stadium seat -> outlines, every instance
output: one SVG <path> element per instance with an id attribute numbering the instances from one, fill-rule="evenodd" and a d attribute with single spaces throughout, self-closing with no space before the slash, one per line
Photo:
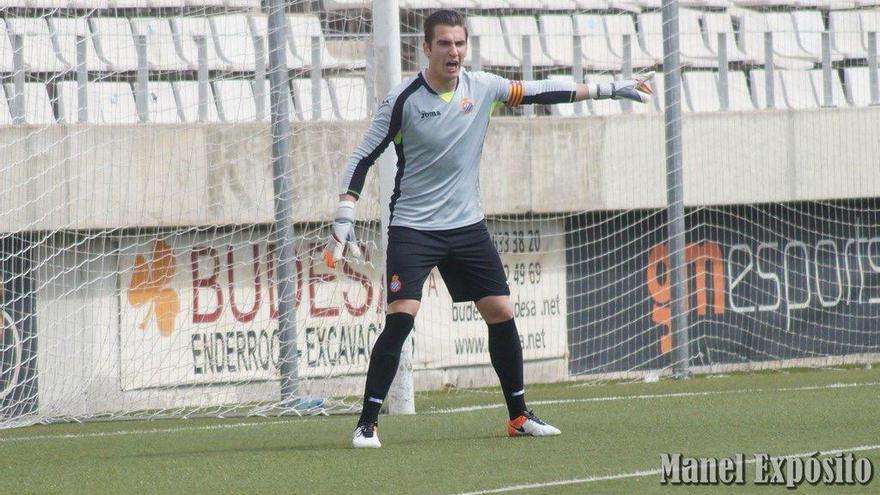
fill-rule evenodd
<path id="1" fill-rule="evenodd" d="M 341 59 L 334 56 L 327 50 L 327 43 L 322 30 L 320 20 L 317 15 L 303 14 L 291 14 L 287 16 L 288 22 L 288 42 L 290 51 L 298 57 L 306 67 L 310 67 L 312 63 L 312 37 L 318 36 L 321 49 L 321 65 L 325 68 L 334 68 L 357 69 L 363 68 L 367 65 L 365 59 Z"/>
<path id="2" fill-rule="evenodd" d="M 508 49 L 513 56 L 521 60 L 523 59 L 523 36 L 529 36 L 531 40 L 531 61 L 533 66 L 551 66 L 556 65 L 555 61 L 544 53 L 540 41 L 538 26 L 536 19 L 531 16 L 505 16 L 501 18 L 501 23 Z M 570 65 L 570 60 L 569 62 L 563 65 Z"/>
<path id="3" fill-rule="evenodd" d="M 844 69 L 844 77 L 847 91 L 849 95 L 849 98 L 853 105 L 858 106 L 867 106 L 871 105 L 870 74 L 868 67 L 849 67 Z M 880 70 L 878 70 L 878 77 L 880 77 Z"/>
<path id="4" fill-rule="evenodd" d="M 222 70 L 227 68 L 227 64 L 219 57 L 215 48 L 215 44 L 211 35 L 211 30 L 206 17 L 179 17 L 170 19 L 173 33 L 176 35 L 180 43 L 181 55 L 189 66 L 198 67 L 198 48 L 194 39 L 195 36 L 204 36 L 206 40 L 207 56 L 207 63 L 209 70 Z"/>
<path id="5" fill-rule="evenodd" d="M 330 11 L 347 10 L 371 10 L 372 6 L 372 0 L 323 0 L 322 3 L 324 10 Z"/>
<path id="6" fill-rule="evenodd" d="M 88 122 L 98 124 L 111 124 L 138 123 L 138 114 L 133 94 L 129 83 L 121 82 L 93 82 L 88 85 Z M 72 123 L 77 122 L 78 102 L 77 82 L 66 81 L 57 84 L 60 94 L 60 106 L 66 122 Z"/>
<path id="7" fill-rule="evenodd" d="M 235 80 L 217 80 L 212 83 L 215 97 L 221 121 L 228 122 L 252 122 L 258 120 L 256 111 L 256 107 L 251 80 L 246 80 L 237 79 Z"/>
<path id="8" fill-rule="evenodd" d="M 586 70 L 600 71 L 605 70 L 619 71 L 622 66 L 622 60 L 619 55 L 612 52 L 609 45 L 609 40 L 603 16 L 597 15 L 580 14 L 573 17 L 574 32 L 581 37 L 582 64 Z M 637 38 L 632 37 L 634 66 L 653 65 L 653 61 L 646 58 L 636 59 L 642 52 L 638 48 Z M 569 54 L 573 50 L 571 41 L 564 40 L 569 46 Z"/>
<path id="9" fill-rule="evenodd" d="M 147 37 L 147 58 L 151 70 L 166 70 L 170 71 L 187 70 L 195 70 L 197 66 L 186 63 L 179 55 L 176 47 L 175 38 L 168 19 L 156 17 L 152 18 L 131 18 L 132 30 L 135 35 L 143 35 Z"/>
<path id="10" fill-rule="evenodd" d="M 590 7 L 585 7 L 579 6 L 575 0 L 540 0 L 540 10 L 545 11 L 572 11 L 578 9 L 590 9 Z M 592 3 L 604 4 L 604 7 L 600 7 L 601 11 L 607 9 L 607 2 L 601 0 Z"/>
<path id="11" fill-rule="evenodd" d="M 89 20 L 99 57 L 114 71 L 132 71 L 138 68 L 137 50 L 129 21 L 122 17 L 96 17 Z"/>
<path id="12" fill-rule="evenodd" d="M 850 105 L 845 95 L 838 70 L 831 70 L 832 96 L 832 106 L 845 107 Z M 816 96 L 820 106 L 825 106 L 824 91 L 824 78 L 822 69 L 815 69 L 809 72 Z"/>
<path id="13" fill-rule="evenodd" d="M 702 12 L 702 22 L 706 35 L 707 44 L 711 52 L 717 56 L 718 50 L 718 33 L 726 33 L 727 59 L 731 62 L 739 62 L 752 63 L 756 61 L 749 57 L 740 49 L 736 39 L 735 33 L 732 22 L 731 15 L 727 12 Z"/>
<path id="14" fill-rule="evenodd" d="M 265 66 L 268 70 L 269 59 L 268 38 L 269 40 L 268 25 L 268 20 L 267 16 L 261 15 L 252 15 L 250 26 L 254 36 L 258 36 L 262 37 L 264 60 Z M 291 44 L 288 42 L 288 49 L 286 57 L 287 65 L 288 69 L 302 69 L 306 66 L 301 58 L 291 51 Z"/>
<path id="15" fill-rule="evenodd" d="M 573 0 L 577 10 L 595 10 L 599 11 L 603 10 L 607 10 L 611 8 L 610 2 L 606 0 Z"/>
<path id="16" fill-rule="evenodd" d="M 56 121 L 53 110 L 51 101 L 45 84 L 41 83 L 26 83 L 24 92 L 25 104 L 25 122 L 31 124 L 54 124 Z"/>
<path id="17" fill-rule="evenodd" d="M 829 13 L 829 29 L 831 33 L 831 39 L 833 48 L 837 51 L 842 53 L 843 57 L 847 59 L 862 59 L 867 57 L 866 48 L 863 43 L 861 29 L 861 13 L 858 11 L 834 11 Z"/>
<path id="18" fill-rule="evenodd" d="M 792 19 L 797 30 L 797 37 L 801 47 L 819 62 L 822 60 L 822 34 L 825 30 L 822 14 L 818 11 L 814 10 L 796 10 L 791 13 Z M 834 50 L 832 43 L 831 56 L 832 61 L 839 61 L 844 58 L 838 51 Z"/>
<path id="19" fill-rule="evenodd" d="M 699 23 L 700 16 L 698 12 L 687 9 L 679 9 L 680 61 L 683 66 L 704 67 L 717 67 L 717 56 L 707 49 L 703 39 Z M 641 41 L 646 50 L 655 60 L 662 61 L 664 51 L 663 46 L 664 39 L 662 15 L 658 12 L 642 13 L 638 16 Z"/>
<path id="20" fill-rule="evenodd" d="M 766 73 L 764 69 L 751 69 L 748 74 L 752 98 L 757 109 L 767 109 L 766 86 L 765 87 Z M 779 70 L 774 71 L 774 108 L 779 109 L 783 109 L 787 108 L 781 79 L 779 75 Z"/>
<path id="21" fill-rule="evenodd" d="M 231 70 L 240 71 L 253 71 L 255 67 L 255 47 L 249 17 L 244 14 L 208 16 L 208 19 L 216 46 L 218 55 L 228 66 Z"/>
<path id="22" fill-rule="evenodd" d="M 363 77 L 331 77 L 327 79 L 334 103 L 334 107 L 338 109 L 339 117 L 344 120 L 365 120 L 369 117 L 367 94 L 365 83 Z"/>
<path id="23" fill-rule="evenodd" d="M 646 67 L 652 67 L 662 61 L 656 59 L 644 51 L 637 35 L 634 22 L 632 17 L 628 15 L 607 15 L 602 17 L 609 48 L 612 54 L 619 60 L 623 61 L 623 35 L 630 35 L 632 55 L 632 66 L 635 68 Z M 575 16 L 575 20 L 576 32 L 580 33 L 579 29 L 580 25 L 578 21 L 579 16 Z"/>
<path id="24" fill-rule="evenodd" d="M 821 105 L 813 82 L 810 71 L 789 70 L 779 71 L 783 84 L 785 99 L 790 109 L 804 109 L 815 108 Z"/>
<path id="25" fill-rule="evenodd" d="M 764 56 L 765 50 L 764 46 L 765 32 L 769 31 L 773 32 L 774 65 L 781 68 L 798 69 L 811 69 L 818 60 L 803 50 L 798 42 L 791 15 L 787 12 L 774 12 L 764 13 L 746 10 L 740 10 L 736 17 L 739 21 L 742 40 L 741 46 L 748 57 L 760 65 L 765 63 Z"/>
<path id="26" fill-rule="evenodd" d="M 12 124 L 13 121 L 9 105 L 5 93 L 4 85 L 0 84 L 0 125 L 5 125 Z"/>
<path id="27" fill-rule="evenodd" d="M 100 59 L 94 44 L 94 39 L 89 28 L 85 17 L 72 18 L 58 17 L 49 17 L 48 22 L 56 42 L 60 57 L 65 65 L 69 67 L 75 67 L 77 62 L 76 41 L 77 36 L 84 36 L 86 40 L 86 68 L 90 71 L 104 71 L 108 70 L 106 63 Z"/>
<path id="28" fill-rule="evenodd" d="M 544 53 L 553 60 L 556 65 L 564 65 L 571 66 L 573 62 L 572 37 L 573 33 L 573 26 L 571 17 L 567 15 L 545 14 L 538 17 L 538 22 L 540 33 L 540 46 Z"/>
<path id="29" fill-rule="evenodd" d="M 314 120 L 313 115 L 314 100 L 312 93 L 312 84 L 310 79 L 296 78 L 298 79 L 291 79 L 291 83 L 293 90 L 293 96 L 296 106 L 296 110 L 295 114 L 298 120 L 308 121 Z M 326 79 L 322 79 L 321 90 L 320 115 L 320 120 L 337 120 L 337 115 L 333 107 L 332 97 L 330 92 L 328 83 Z"/>
<path id="30" fill-rule="evenodd" d="M 194 81 L 178 81 L 171 83 L 177 98 L 180 112 L 183 116 L 185 122 L 198 122 L 199 111 L 198 82 Z M 212 123 L 220 121 L 218 114 L 216 105 L 210 83 L 207 87 L 207 103 L 206 105 L 207 113 L 205 121 Z"/>
<path id="31" fill-rule="evenodd" d="M 480 50 L 481 66 L 504 67 L 520 67 L 520 60 L 511 54 L 506 47 L 500 20 L 496 17 L 478 16 L 469 16 L 467 22 L 470 36 L 479 36 L 480 42 Z M 471 48 L 467 54 L 466 65 L 473 65 L 471 61 L 475 51 Z"/>
<path id="32" fill-rule="evenodd" d="M 878 33 L 878 45 L 880 45 L 880 9 L 873 9 L 871 10 L 865 10 L 861 11 L 860 21 L 863 43 L 867 51 L 868 35 L 869 31 Z M 880 52 L 880 48 L 878 48 L 878 52 Z"/>
<path id="33" fill-rule="evenodd" d="M 23 50 L 23 57 L 26 70 L 32 72 L 62 72 L 65 68 L 58 58 L 53 46 L 48 24 L 45 19 L 38 17 L 24 17 L 22 18 L 6 18 L 6 29 L 3 29 L 2 19 L 0 19 L 0 31 L 5 33 L 8 29 L 9 34 L 16 34 L 22 36 Z M 11 64 L 11 50 L 10 53 L 10 66 Z M 4 44 L 9 41 L 4 40 Z"/>
<path id="34" fill-rule="evenodd" d="M 148 97 L 149 121 L 155 123 L 178 123 L 182 122 L 171 82 L 165 81 L 151 81 L 148 85 Z"/>
<path id="35" fill-rule="evenodd" d="M 7 36 L 0 36 L 0 72 L 10 72 L 14 71 L 13 56 L 13 47 L 10 38 Z M 4 20 L 0 17 L 0 33 L 5 32 L 7 28 Z"/>
<path id="36" fill-rule="evenodd" d="M 745 73 L 741 71 L 730 71 L 728 74 L 728 96 L 729 110 L 734 111 L 752 111 L 756 109 L 748 85 Z"/>
<path id="37" fill-rule="evenodd" d="M 684 92 L 686 96 L 684 99 L 687 103 L 682 105 L 682 109 L 687 112 L 711 112 L 720 111 L 721 107 L 717 83 L 717 73 L 713 72 L 700 71 L 698 72 L 684 72 L 682 75 Z"/>

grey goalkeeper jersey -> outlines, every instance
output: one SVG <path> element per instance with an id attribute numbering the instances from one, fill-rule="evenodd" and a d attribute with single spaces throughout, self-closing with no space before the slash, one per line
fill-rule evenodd
<path id="1" fill-rule="evenodd" d="M 421 230 L 447 230 L 474 224 L 484 218 L 480 200 L 479 165 L 490 114 L 497 103 L 504 103 L 511 107 L 529 103 L 557 103 L 574 101 L 575 88 L 573 83 L 553 80 L 537 81 L 513 81 L 485 72 L 469 72 L 461 70 L 454 92 L 438 94 L 428 85 L 422 73 L 407 79 L 390 92 L 381 104 L 362 140 L 350 158 L 340 178 L 340 193 L 358 197 L 362 191 L 368 170 L 388 145 L 394 143 L 398 161 L 390 207 L 391 215 L 390 225 L 409 227 Z"/>

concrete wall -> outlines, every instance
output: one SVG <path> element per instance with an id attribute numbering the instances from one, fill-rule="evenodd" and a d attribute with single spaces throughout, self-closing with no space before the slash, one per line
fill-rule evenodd
<path id="1" fill-rule="evenodd" d="M 0 231 L 118 228 L 267 223 L 272 221 L 273 196 L 268 123 L 223 125 L 175 125 L 0 127 Z M 880 196 L 880 108 L 860 108 L 686 115 L 683 123 L 685 198 L 689 205 L 728 204 Z M 481 176 L 484 209 L 489 214 L 648 208 L 664 207 L 666 194 L 663 121 L 658 115 L 630 115 L 607 118 L 550 119 L 494 118 L 485 144 Z M 337 175 L 360 137 L 366 123 L 338 123 L 294 124 L 291 150 L 297 206 L 294 217 L 297 222 L 330 220 L 335 202 Z M 378 181 L 371 170 L 363 197 L 374 200 Z M 361 218 L 378 218 L 378 208 L 361 206 Z"/>

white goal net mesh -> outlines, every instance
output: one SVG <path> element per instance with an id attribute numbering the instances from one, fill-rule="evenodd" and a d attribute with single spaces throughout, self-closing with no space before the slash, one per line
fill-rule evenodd
<path id="1" fill-rule="evenodd" d="M 357 206 L 358 232 L 367 257 L 327 270 L 320 258 L 336 202 L 338 173 L 366 127 L 376 102 L 371 3 L 360 0 L 292 1 L 285 6 L 291 175 L 274 177 L 271 158 L 268 21 L 260 0 L 201 0 L 182 3 L 157 0 L 50 1 L 14 0 L 0 11 L 0 267 L 3 324 L 0 342 L 0 428 L 68 419 L 298 414 L 355 411 L 359 405 L 370 349 L 385 321 L 379 190 L 374 169 Z M 468 70 L 487 70 L 512 79 L 562 78 L 601 84 L 654 70 L 655 99 L 646 104 L 607 100 L 565 105 L 500 108 L 491 120 L 481 166 L 482 204 L 506 271 L 526 362 L 527 384 L 586 378 L 632 378 L 672 372 L 675 346 L 686 346 L 690 370 L 705 371 L 872 361 L 880 350 L 880 153 L 875 31 L 880 30 L 880 9 L 860 2 L 777 2 L 683 1 L 678 9 L 685 248 L 685 301 L 673 300 L 668 227 L 663 22 L 660 1 L 524 0 L 400 1 L 402 76 L 424 68 L 422 21 L 435 8 L 454 7 L 468 15 Z M 416 390 L 495 386 L 484 322 L 473 304 L 453 304 L 437 270 L 427 280 L 414 334 L 413 374 Z M 277 269 L 283 262 L 294 271 L 298 396 L 282 403 Z M 280 260 L 274 233 L 275 181 L 289 181 L 294 191 L 295 259 Z M 687 341 L 680 344 L 672 333 L 675 302 L 686 308 Z"/>

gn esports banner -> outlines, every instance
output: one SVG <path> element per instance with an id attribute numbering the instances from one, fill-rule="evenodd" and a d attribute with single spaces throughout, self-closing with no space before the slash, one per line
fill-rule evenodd
<path id="1" fill-rule="evenodd" d="M 703 208 L 686 215 L 687 302 L 692 365 L 703 365 L 861 353 L 880 352 L 880 214 L 880 199 L 854 201 Z M 574 374 L 658 368 L 670 365 L 670 309 L 669 264 L 665 213 L 653 211 L 635 211 L 623 213 L 599 213 L 572 217 L 568 223 L 569 334 L 570 370 Z"/>

